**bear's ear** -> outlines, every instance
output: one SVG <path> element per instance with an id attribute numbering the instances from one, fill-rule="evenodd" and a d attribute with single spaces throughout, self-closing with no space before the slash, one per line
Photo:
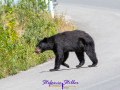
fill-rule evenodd
<path id="1" fill-rule="evenodd" d="M 44 37 L 43 42 L 47 42 L 47 38 L 45 38 Z"/>

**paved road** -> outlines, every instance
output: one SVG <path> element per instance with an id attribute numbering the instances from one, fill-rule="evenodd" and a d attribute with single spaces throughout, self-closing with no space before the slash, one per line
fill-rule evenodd
<path id="1" fill-rule="evenodd" d="M 76 4 L 71 2 L 73 1 L 71 0 L 63 0 L 66 1 L 60 0 L 58 8 L 57 6 L 57 11 L 65 13 L 66 15 L 71 17 L 79 28 L 86 31 L 87 32 L 94 38 L 96 45 L 96 50 L 99 61 L 99 63 L 97 67 L 91 68 L 86 67 L 91 64 L 91 62 L 87 56 L 85 56 L 86 61 L 85 65 L 81 68 L 79 69 L 75 69 L 75 67 L 78 63 L 78 61 L 74 53 L 70 53 L 70 57 L 68 59 L 66 63 L 70 64 L 70 69 L 64 68 L 66 67 L 61 66 L 61 71 L 53 72 L 49 72 L 49 69 L 53 68 L 54 63 L 54 59 L 30 69 L 27 71 L 21 72 L 15 76 L 11 76 L 7 78 L 0 80 L 0 90 L 62 90 L 62 88 L 60 87 L 48 87 L 48 85 L 41 85 L 43 84 L 42 80 L 51 80 L 56 82 L 60 81 L 62 82 L 65 80 L 74 80 L 79 83 L 71 86 L 77 86 L 75 87 L 67 88 L 69 89 L 64 88 L 64 90 L 120 90 L 120 62 L 120 54 L 119 56 L 120 48 L 120 33 L 120 12 L 117 10 L 111 10 L 111 8 L 105 8 L 107 9 L 96 7 L 94 6 L 96 5 L 89 5 L 81 4 L 80 1 L 76 0 Z M 78 4 L 80 3 L 81 5 Z"/>
<path id="2" fill-rule="evenodd" d="M 102 7 L 107 8 L 116 9 L 120 9 L 120 0 L 58 0 L 58 3 L 61 3 L 59 4 L 63 3 L 69 5 L 67 4 L 71 5 L 69 4 L 81 5 L 85 5 L 99 7 L 100 7 L 104 8 Z"/>

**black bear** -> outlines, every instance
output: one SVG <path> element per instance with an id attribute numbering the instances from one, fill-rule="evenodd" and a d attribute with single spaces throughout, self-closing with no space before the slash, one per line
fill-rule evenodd
<path id="1" fill-rule="evenodd" d="M 37 53 L 41 53 L 47 50 L 53 50 L 54 53 L 56 57 L 55 58 L 55 65 L 54 69 L 50 69 L 50 71 L 56 71 L 60 68 L 60 64 L 61 65 L 65 66 L 69 68 L 69 65 L 65 63 L 66 59 L 68 58 L 69 52 L 75 51 L 73 52 L 75 52 L 78 59 L 80 63 L 76 67 L 78 68 L 85 64 L 84 56 L 84 52 L 88 55 L 92 62 L 92 65 L 89 65 L 89 67 L 94 67 L 96 66 L 98 62 L 95 51 L 95 47 L 94 42 L 91 36 L 85 32 L 80 30 L 75 30 L 73 31 L 68 31 L 61 33 L 59 33 L 53 36 L 46 38 L 42 39 L 44 40 L 39 40 L 38 38 L 38 43 L 37 43 L 35 52 Z"/>

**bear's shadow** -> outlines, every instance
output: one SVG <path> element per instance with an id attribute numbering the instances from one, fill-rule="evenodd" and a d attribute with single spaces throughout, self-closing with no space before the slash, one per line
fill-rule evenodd
<path id="1" fill-rule="evenodd" d="M 51 72 L 55 72 L 67 70 L 71 70 L 83 68 L 91 68 L 89 67 L 81 67 L 79 68 L 74 68 L 64 69 L 60 69 L 57 71 L 53 71 Z M 45 73 L 50 72 L 52 71 L 42 71 L 40 72 L 38 73 Z"/>

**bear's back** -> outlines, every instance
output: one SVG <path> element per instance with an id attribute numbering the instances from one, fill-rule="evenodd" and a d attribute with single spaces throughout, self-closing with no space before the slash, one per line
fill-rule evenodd
<path id="1" fill-rule="evenodd" d="M 61 33 L 57 33 L 59 34 L 54 35 L 54 37 L 57 41 L 61 40 L 59 41 L 63 40 L 61 41 L 70 40 L 74 40 L 74 41 L 80 38 L 86 39 L 90 38 L 88 39 L 92 39 L 90 35 L 89 35 L 83 31 L 79 30 L 76 30 L 72 31 L 68 31 Z"/>

